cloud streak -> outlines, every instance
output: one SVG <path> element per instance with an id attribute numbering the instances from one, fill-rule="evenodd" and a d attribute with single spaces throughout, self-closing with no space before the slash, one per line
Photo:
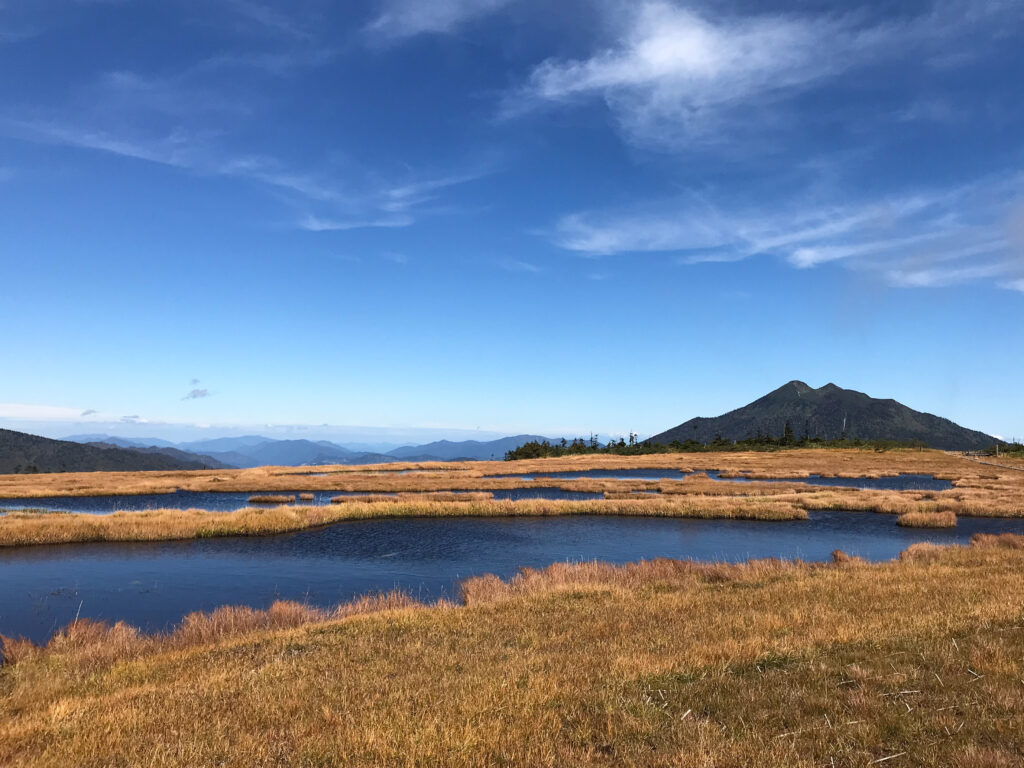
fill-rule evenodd
<path id="1" fill-rule="evenodd" d="M 379 15 L 366 27 L 366 31 L 372 38 L 395 41 L 409 38 L 424 34 L 450 33 L 464 24 L 499 10 L 513 0 L 391 0 L 385 3 Z"/>
<path id="2" fill-rule="evenodd" d="M 1019 291 L 1024 274 L 1024 252 L 1005 223 L 1009 212 L 1024 199 L 1024 175 L 990 178 L 949 190 L 926 191 L 856 204 L 825 207 L 798 200 L 779 203 L 772 207 L 717 204 L 698 194 L 636 210 L 580 212 L 561 218 L 551 235 L 556 246 L 590 257 L 646 253 L 673 253 L 682 264 L 738 261 L 760 255 L 775 256 L 796 269 L 810 269 L 835 262 L 877 273 L 892 286 L 935 287 L 986 279 Z"/>
<path id="3" fill-rule="evenodd" d="M 219 129 L 209 126 L 204 118 L 219 112 L 248 113 L 244 104 L 219 104 L 214 92 L 188 93 L 188 79 L 153 80 L 128 71 L 107 74 L 88 91 L 91 109 L 78 111 L 74 123 L 57 118 L 0 116 L 0 132 L 27 141 L 73 147 L 161 165 L 201 175 L 231 178 L 259 185 L 280 196 L 300 214 L 293 220 L 296 229 L 317 232 L 412 226 L 418 217 L 438 212 L 429 208 L 445 191 L 490 174 L 490 165 L 479 164 L 469 170 L 431 175 L 406 172 L 390 180 L 379 172 L 357 167 L 313 172 L 295 168 L 272 156 L 233 152 L 223 146 L 226 140 Z"/>

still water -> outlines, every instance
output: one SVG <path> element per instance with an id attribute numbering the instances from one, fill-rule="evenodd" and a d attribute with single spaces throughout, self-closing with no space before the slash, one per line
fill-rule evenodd
<path id="1" fill-rule="evenodd" d="M 950 481 L 923 474 L 900 474 L 896 476 L 876 478 L 862 477 L 823 477 L 819 475 L 797 478 L 776 478 L 765 480 L 742 477 L 722 477 L 719 471 L 709 470 L 705 472 L 711 479 L 723 482 L 797 482 L 822 486 L 862 488 L 866 489 L 940 491 L 952 489 L 954 484 Z M 517 478 L 525 480 L 569 479 L 607 479 L 658 480 L 663 479 L 680 480 L 688 476 L 703 472 L 687 472 L 676 469 L 637 468 L 633 469 L 594 469 L 578 471 L 554 472 L 527 474 L 503 474 L 486 476 L 492 478 Z"/>
<path id="2" fill-rule="evenodd" d="M 956 529 L 930 530 L 898 528 L 893 516 L 872 513 L 812 512 L 809 521 L 773 522 L 614 517 L 473 518 L 400 519 L 347 522 L 304 532 L 260 538 L 235 538 L 157 543 L 50 546 L 0 550 L 0 634 L 29 637 L 39 642 L 77 616 L 125 621 L 149 631 L 167 629 L 189 612 L 235 603 L 264 608 L 276 599 L 291 599 L 327 607 L 359 595 L 398 588 L 424 600 L 458 597 L 457 582 L 467 577 L 490 572 L 508 578 L 520 567 L 542 567 L 555 562 L 600 560 L 619 563 L 661 557 L 723 562 L 768 557 L 828 560 L 834 548 L 875 560 L 889 559 L 913 542 L 966 543 L 974 532 L 1024 532 L 1024 520 L 962 518 Z"/>

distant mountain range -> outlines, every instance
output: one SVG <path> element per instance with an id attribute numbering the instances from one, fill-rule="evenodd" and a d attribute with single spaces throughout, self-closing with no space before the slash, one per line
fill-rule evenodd
<path id="1" fill-rule="evenodd" d="M 81 434 L 68 437 L 68 441 L 102 449 L 116 448 L 153 455 L 160 455 L 190 464 L 189 468 L 246 468 L 269 465 L 284 466 L 311 466 L 335 464 L 355 465 L 412 461 L 501 460 L 506 452 L 530 441 L 547 439 L 537 435 L 521 435 L 490 441 L 440 441 L 423 445 L 403 446 L 385 453 L 356 450 L 327 441 L 293 440 L 277 440 L 255 435 L 176 443 L 155 438 L 126 439 L 102 434 Z"/>
<path id="2" fill-rule="evenodd" d="M 88 471 L 190 470 L 211 468 L 211 464 L 201 457 L 176 450 L 172 456 L 157 449 L 152 450 L 122 447 L 109 444 L 80 444 L 76 442 L 55 440 L 0 428 L 0 473 Z"/>
<path id="3" fill-rule="evenodd" d="M 984 433 L 962 427 L 947 419 L 914 410 L 891 399 L 877 399 L 856 391 L 844 389 L 832 383 L 815 389 L 800 381 L 791 381 L 775 391 L 741 408 L 713 418 L 695 418 L 648 439 L 654 443 L 694 440 L 705 444 L 719 437 L 734 441 L 762 435 L 782 436 L 787 421 L 798 439 L 804 435 L 835 441 L 844 436 L 851 439 L 908 441 L 921 441 L 933 448 L 951 450 L 976 450 L 990 447 L 1001 441 Z"/>

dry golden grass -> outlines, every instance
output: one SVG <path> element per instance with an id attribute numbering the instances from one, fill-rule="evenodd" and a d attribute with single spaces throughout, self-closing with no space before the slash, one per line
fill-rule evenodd
<path id="1" fill-rule="evenodd" d="M 253 495 L 248 498 L 249 503 L 258 504 L 285 504 L 292 503 L 296 500 L 296 496 L 286 495 Z"/>
<path id="2" fill-rule="evenodd" d="M 467 607 L 366 606 L 381 613 L 336 618 L 301 606 L 283 605 L 266 614 L 226 611 L 158 639 L 139 639 L 126 628 L 74 627 L 45 650 L 16 646 L 17 663 L 0 669 L 0 765 L 9 766 L 434 766 L 831 766 L 907 765 L 985 768 L 1019 766 L 1024 752 L 1024 547 L 1019 539 L 990 537 L 969 547 L 935 548 L 931 555 L 871 566 L 842 558 L 833 566 L 764 562 L 724 566 L 657 561 L 616 567 L 591 563 L 526 572 L 507 583 L 483 577 L 466 583 Z"/>
<path id="3" fill-rule="evenodd" d="M 10 513 L 0 518 L 0 547 L 115 541 L 152 541 L 235 536 L 256 536 L 298 531 L 344 521 L 405 517 L 485 517 L 595 515 L 610 515 L 759 520 L 806 520 L 807 512 L 789 503 L 756 499 L 684 498 L 672 499 L 568 501 L 529 500 L 511 501 L 490 499 L 485 495 L 476 500 L 467 500 L 460 494 L 456 501 L 403 499 L 366 500 L 341 496 L 342 503 L 325 506 L 283 506 L 271 508 L 251 508 L 225 513 L 196 510 L 158 510 L 139 512 L 120 512 L 108 515 Z"/>
<path id="4" fill-rule="evenodd" d="M 951 511 L 946 511 L 942 512 L 908 512 L 899 516 L 897 520 L 897 524 L 904 527 L 923 528 L 949 528 L 956 527 L 957 523 L 957 516 Z"/>

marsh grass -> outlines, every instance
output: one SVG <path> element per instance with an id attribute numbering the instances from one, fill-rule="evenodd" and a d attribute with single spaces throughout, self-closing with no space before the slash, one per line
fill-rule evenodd
<path id="1" fill-rule="evenodd" d="M 292 495 L 254 495 L 249 497 L 248 502 L 254 504 L 288 504 L 296 501 L 296 496 Z"/>
<path id="2" fill-rule="evenodd" d="M 979 536 L 969 547 L 936 547 L 888 564 L 865 564 L 837 556 L 835 565 L 771 561 L 726 566 L 658 561 L 618 566 L 588 563 L 527 571 L 506 582 L 484 577 L 465 583 L 468 606 L 429 608 L 401 601 L 338 614 L 287 603 L 265 612 L 229 609 L 187 620 L 179 629 L 154 639 L 85 622 L 60 635 L 46 648 L 12 647 L 16 662 L 0 668 L 0 766 L 134 765 L 321 766 L 584 766 L 909 765 L 996 768 L 1019 765 L 1024 748 L 1024 689 L 1019 681 L 1024 635 L 1024 538 Z"/>
<path id="3" fill-rule="evenodd" d="M 10 514 L 0 519 L 0 547 L 93 542 L 155 541 L 238 536 L 260 536 L 305 530 L 343 521 L 411 517 L 494 517 L 588 515 L 611 515 L 779 521 L 806 519 L 808 513 L 790 503 L 750 499 L 740 502 L 731 499 L 701 498 L 574 501 L 473 499 L 459 493 L 456 500 L 386 498 L 368 501 L 343 497 L 344 503 L 319 506 L 291 506 L 247 508 L 233 512 L 170 509 L 139 512 L 119 512 L 108 515 L 70 514 L 51 516 Z"/>
<path id="4" fill-rule="evenodd" d="M 919 512 L 915 511 L 902 514 L 897 518 L 897 524 L 904 527 L 921 528 L 949 528 L 956 527 L 957 523 L 957 517 L 952 511 L 934 512 Z"/>

